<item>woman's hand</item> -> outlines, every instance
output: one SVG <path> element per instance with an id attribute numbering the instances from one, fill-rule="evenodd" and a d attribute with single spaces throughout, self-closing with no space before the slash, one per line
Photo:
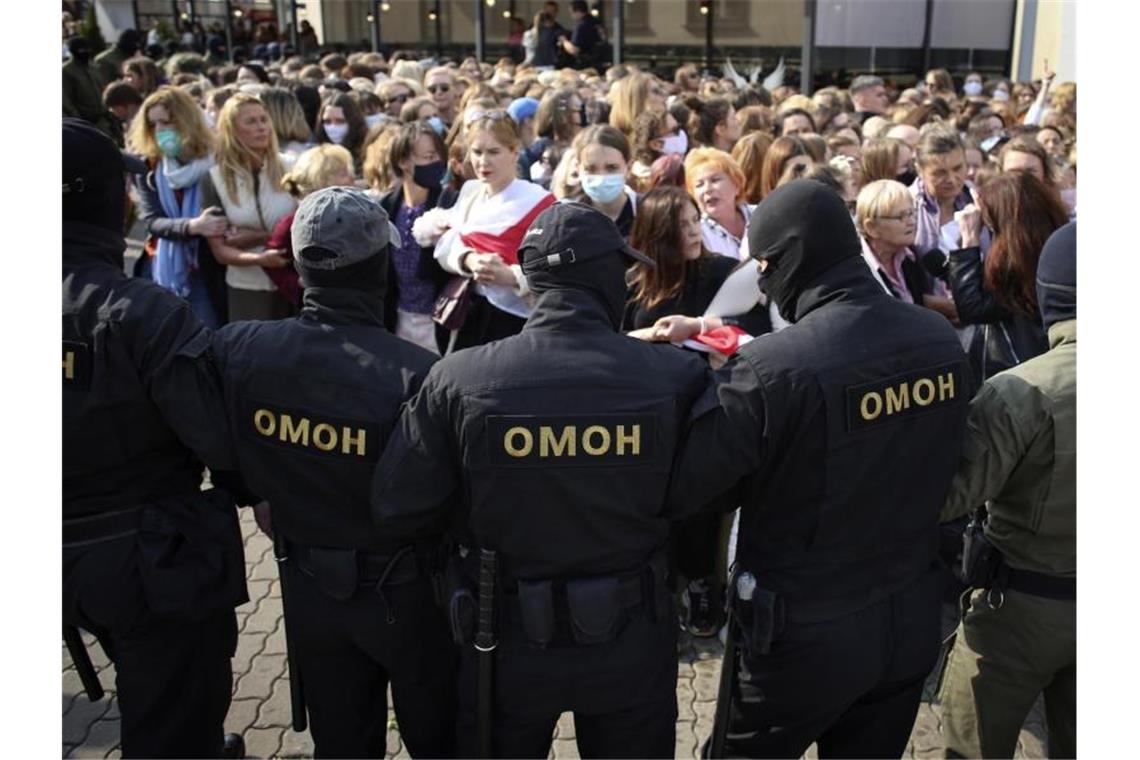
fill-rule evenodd
<path id="1" fill-rule="evenodd" d="M 473 252 L 465 255 L 463 262 L 464 266 L 472 273 L 476 282 L 483 284 L 494 284 L 512 288 L 518 284 L 514 273 L 498 254 Z"/>
<path id="2" fill-rule="evenodd" d="M 244 228 L 232 227 L 227 229 L 224 236 L 224 240 L 226 244 L 235 248 L 248 250 L 265 244 L 271 234 L 267 231 L 249 228 Z"/>
<path id="3" fill-rule="evenodd" d="M 961 236 L 961 248 L 968 248 L 980 245 L 980 235 L 982 223 L 981 212 L 977 205 L 972 203 L 954 214 L 955 220 L 958 224 Z"/>
<path id="4" fill-rule="evenodd" d="M 216 206 L 203 209 L 199 215 L 191 220 L 187 227 L 188 234 L 209 237 L 214 237 L 222 235 L 227 231 L 228 221 L 225 215 Z"/>
<path id="5" fill-rule="evenodd" d="M 953 327 L 957 328 L 961 326 L 957 311 L 956 306 L 952 298 L 935 296 L 928 294 L 923 296 L 923 303 L 922 305 L 939 313 L 946 317 Z"/>
<path id="6" fill-rule="evenodd" d="M 658 319 L 653 326 L 653 335 L 652 340 L 659 341 L 667 341 L 673 343 L 680 343 L 700 333 L 701 329 L 701 322 L 698 318 L 688 317 L 681 315 L 671 315 Z"/>
<path id="7" fill-rule="evenodd" d="M 264 268 L 280 268 L 284 267 L 289 263 L 291 259 L 288 253 L 285 249 L 269 249 L 255 255 L 258 257 L 256 264 Z"/>

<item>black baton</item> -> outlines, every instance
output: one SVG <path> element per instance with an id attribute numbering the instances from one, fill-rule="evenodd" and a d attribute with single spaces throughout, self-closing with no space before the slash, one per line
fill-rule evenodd
<path id="1" fill-rule="evenodd" d="M 307 714 L 303 686 L 293 650 L 289 643 L 290 637 L 288 633 L 290 617 L 286 609 L 285 571 L 283 567 L 288 558 L 284 539 L 279 532 L 275 532 L 273 538 L 273 545 L 275 560 L 278 565 L 279 580 L 281 585 L 282 609 L 285 624 L 284 629 L 286 640 L 287 663 L 290 685 L 290 699 L 293 730 L 298 733 L 304 732 L 307 727 Z"/>
<path id="2" fill-rule="evenodd" d="M 64 624 L 63 629 L 63 638 L 75 667 L 85 692 L 91 702 L 99 701 L 105 694 L 91 661 L 87 650 L 76 627 Z"/>
<path id="3" fill-rule="evenodd" d="M 726 596 L 727 615 L 726 620 L 726 639 L 712 732 L 709 743 L 707 757 L 712 758 L 723 758 L 731 710 L 731 704 L 737 670 L 738 648 L 735 635 L 735 629 L 737 586 L 740 577 L 735 572 L 730 578 Z M 747 582 L 754 586 L 754 580 L 749 573 Z M 748 590 L 749 599 L 752 594 L 751 586 Z"/>
<path id="4" fill-rule="evenodd" d="M 493 677 L 495 650 L 498 644 L 494 630 L 495 614 L 494 608 L 497 565 L 497 556 L 494 550 L 480 549 L 478 620 L 475 642 L 477 654 L 477 724 L 478 758 L 492 758 Z"/>

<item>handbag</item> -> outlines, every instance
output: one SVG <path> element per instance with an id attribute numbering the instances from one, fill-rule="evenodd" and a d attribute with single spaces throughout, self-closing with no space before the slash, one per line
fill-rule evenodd
<path id="1" fill-rule="evenodd" d="M 434 322 L 449 330 L 458 330 L 464 322 L 468 314 L 470 303 L 470 284 L 474 281 L 470 278 L 459 276 L 452 276 L 441 290 L 435 302 L 432 317 Z"/>

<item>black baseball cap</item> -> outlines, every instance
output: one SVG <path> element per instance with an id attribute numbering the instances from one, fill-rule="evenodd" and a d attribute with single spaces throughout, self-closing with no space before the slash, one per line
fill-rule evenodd
<path id="1" fill-rule="evenodd" d="M 143 174 L 147 172 L 147 165 L 141 159 L 121 151 L 109 137 L 89 122 L 76 118 L 63 118 L 63 163 L 63 194 L 123 192 L 123 173 Z"/>
<path id="2" fill-rule="evenodd" d="M 334 186 L 316 191 L 300 202 L 290 231 L 295 261 L 309 269 L 336 270 L 358 263 L 378 253 L 390 244 L 399 246 L 401 242 L 399 232 L 391 223 L 383 207 L 363 190 L 353 187 Z"/>
<path id="3" fill-rule="evenodd" d="M 564 201 L 554 204 L 539 214 L 528 229 L 518 250 L 519 262 L 524 273 L 558 268 L 591 260 L 614 252 L 621 253 L 634 260 L 655 267 L 655 262 L 645 254 L 630 247 L 609 217 L 591 206 L 575 201 Z"/>

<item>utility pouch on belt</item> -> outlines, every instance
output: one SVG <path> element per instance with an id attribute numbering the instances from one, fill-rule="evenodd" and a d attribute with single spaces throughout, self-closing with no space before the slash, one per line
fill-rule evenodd
<path id="1" fill-rule="evenodd" d="M 566 583 L 566 590 L 573 638 L 579 644 L 585 645 L 602 643 L 611 640 L 616 636 L 620 617 L 623 608 L 619 587 L 619 581 L 615 576 L 602 578 L 573 580 Z"/>
<path id="2" fill-rule="evenodd" d="M 745 638 L 751 644 L 751 651 L 755 654 L 769 654 L 772 643 L 784 628 L 783 606 L 777 594 L 760 588 L 756 588 L 750 601 L 737 601 L 737 608 Z"/>
<path id="3" fill-rule="evenodd" d="M 550 580 L 534 581 L 519 580 L 517 585 L 520 613 L 523 627 L 529 641 L 541 647 L 545 647 L 553 640 L 555 631 L 553 585 Z"/>
<path id="4" fill-rule="evenodd" d="M 453 555 L 447 562 L 444 577 L 445 594 L 447 601 L 447 612 L 450 629 L 455 643 L 460 646 L 468 646 L 474 642 L 478 606 L 474 593 L 474 584 L 470 582 L 463 571 L 461 558 Z"/>
<path id="5" fill-rule="evenodd" d="M 342 602 L 349 600 L 355 595 L 357 588 L 357 564 L 356 551 L 352 549 L 310 547 L 308 551 L 308 564 L 314 579 L 322 592 L 334 600 Z"/>
<path id="6" fill-rule="evenodd" d="M 963 548 L 961 573 L 963 582 L 971 588 L 989 588 L 997 576 L 1002 563 L 1002 556 L 1000 552 L 985 535 L 984 528 L 985 521 L 980 508 L 967 525 L 963 535 Z"/>

